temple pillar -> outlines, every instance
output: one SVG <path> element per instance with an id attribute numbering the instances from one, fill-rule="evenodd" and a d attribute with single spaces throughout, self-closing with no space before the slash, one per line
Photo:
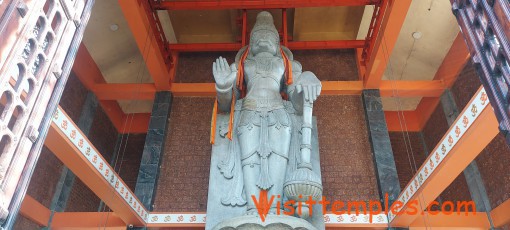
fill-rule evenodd
<path id="1" fill-rule="evenodd" d="M 363 90 L 362 96 L 370 143 L 373 155 L 374 165 L 378 187 L 380 198 L 383 203 L 385 200 L 385 194 L 388 194 L 388 208 L 397 199 L 400 192 L 400 186 L 390 140 L 379 90 L 373 89 Z"/>
<path id="2" fill-rule="evenodd" d="M 164 150 L 165 138 L 167 130 L 168 122 L 172 101 L 172 92 L 167 91 L 156 92 L 152 111 L 141 161 L 135 190 L 135 194 L 149 211 L 153 210 L 154 195 L 156 190 L 157 182 L 161 160 Z"/>

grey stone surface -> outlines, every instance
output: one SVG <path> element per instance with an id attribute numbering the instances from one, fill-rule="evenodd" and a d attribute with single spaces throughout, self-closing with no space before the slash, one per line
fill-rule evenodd
<path id="1" fill-rule="evenodd" d="M 163 152 L 164 143 L 172 101 L 172 96 L 170 92 L 157 92 L 156 94 L 150 119 L 149 126 L 143 151 L 136 185 L 135 190 L 135 194 L 149 211 L 153 209 L 154 197 L 159 171 L 161 155 Z"/>
<path id="2" fill-rule="evenodd" d="M 375 166 L 380 198 L 384 202 L 385 195 L 388 194 L 389 206 L 397 199 L 401 189 L 400 186 L 388 132 L 384 113 L 380 96 L 379 90 L 363 90 L 362 94 L 363 102 L 365 109 L 365 113 L 370 142 L 374 159 L 374 166 Z"/>
<path id="3" fill-rule="evenodd" d="M 279 215 L 268 215 L 263 223 L 258 216 L 248 215 L 250 216 L 241 216 L 230 219 L 223 222 L 214 227 L 213 230 L 230 230 L 234 229 L 239 230 L 256 230 L 260 229 L 285 230 L 299 230 L 303 229 L 312 230 L 316 230 L 316 228 L 308 222 L 300 218 L 293 217 L 289 216 Z"/>
<path id="4" fill-rule="evenodd" d="M 322 188 L 317 157 L 318 153 L 312 159 L 312 152 L 318 151 L 318 144 L 312 141 L 312 134 L 317 132 L 312 130 L 312 113 L 313 103 L 321 93 L 321 82 L 312 72 L 302 72 L 300 63 L 293 60 L 293 55 L 286 47 L 280 46 L 278 30 L 275 28 L 273 18 L 269 12 L 263 11 L 258 14 L 255 24 L 251 31 L 250 46 L 241 48 L 236 57 L 235 63 L 230 66 L 225 58 L 219 57 L 212 65 L 216 85 L 218 110 L 229 113 L 234 117 L 230 124 L 225 116 L 218 118 L 216 143 L 213 147 L 213 151 L 209 191 L 207 229 L 210 229 L 221 220 L 242 215 L 256 215 L 259 210 L 257 202 L 250 198 L 264 192 L 275 201 L 266 207 L 269 214 L 276 214 L 282 207 L 277 205 L 278 202 L 283 203 L 288 199 L 295 202 L 304 202 L 309 195 L 317 199 L 322 196 Z M 320 221 L 315 219 L 316 211 L 310 219 L 315 226 L 322 226 L 323 219 L 321 214 Z M 301 214 L 300 218 L 309 218 L 307 206 Z M 289 101 L 283 99 L 280 93 L 287 93 Z M 289 77 L 292 70 L 293 80 Z M 227 141 L 226 135 L 232 139 Z M 246 95 L 241 99 L 241 93 Z"/>
<path id="5" fill-rule="evenodd" d="M 228 153 L 229 140 L 221 137 L 219 134 L 219 130 L 217 127 L 216 140 L 217 140 L 212 149 L 208 196 L 206 230 L 213 229 L 218 224 L 223 221 L 240 216 L 246 215 L 246 205 L 242 206 L 228 206 L 222 205 L 221 201 L 225 194 L 229 191 L 233 189 L 231 186 L 232 181 L 223 177 L 217 165 L 219 165 Z M 321 176 L 320 165 L 319 146 L 316 120 L 314 116 L 313 122 L 312 137 L 312 152 L 311 159 L 313 170 L 319 177 Z M 317 204 L 313 207 L 312 217 L 307 219 L 314 226 L 318 229 L 325 229 L 323 214 L 321 205 Z M 228 116 L 224 115 L 218 115 L 217 125 L 226 124 L 228 121 Z M 296 155 L 294 160 L 289 159 L 289 164 L 295 163 Z"/>

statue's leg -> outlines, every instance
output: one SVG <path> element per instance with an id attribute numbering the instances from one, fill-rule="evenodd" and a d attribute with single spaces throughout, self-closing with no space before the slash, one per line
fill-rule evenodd
<path id="1" fill-rule="evenodd" d="M 254 215 L 258 214 L 257 208 L 252 197 L 253 194 L 259 202 L 261 198 L 259 197 L 260 189 L 257 187 L 255 182 L 258 178 L 260 174 L 260 162 L 258 154 L 253 154 L 253 155 L 243 160 L 242 164 L 243 164 L 243 178 L 245 182 L 244 187 L 246 196 L 247 206 L 247 213 Z"/>
<path id="2" fill-rule="evenodd" d="M 283 205 L 283 185 L 285 181 L 285 177 L 287 164 L 287 159 L 274 153 L 270 155 L 269 161 L 269 165 L 271 176 L 272 181 L 273 180 L 274 184 L 272 188 L 268 192 L 268 197 L 274 196 L 274 200 L 271 205 L 270 212 L 271 214 L 275 214 L 278 212 L 277 209 L 282 209 Z M 283 214 L 281 211 L 278 213 Z M 279 207 L 277 206 L 279 203 Z"/>
<path id="3" fill-rule="evenodd" d="M 269 130 L 269 140 L 271 148 L 273 151 L 269 158 L 269 170 L 272 180 L 274 184 L 272 188 L 268 191 L 269 196 L 274 196 L 275 200 L 272 205 L 270 212 L 272 213 L 276 213 L 278 209 L 282 209 L 283 205 L 283 185 L 285 182 L 287 169 L 288 159 L 288 154 L 290 146 L 291 134 L 291 128 L 283 126 L 273 125 Z M 277 207 L 279 200 L 280 207 Z M 283 212 L 280 212 L 281 215 Z"/>

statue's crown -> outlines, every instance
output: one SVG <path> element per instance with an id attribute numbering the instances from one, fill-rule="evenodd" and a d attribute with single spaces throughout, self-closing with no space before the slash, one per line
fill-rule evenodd
<path id="1" fill-rule="evenodd" d="M 268 12 L 266 11 L 261 11 L 257 16 L 256 21 L 251 33 L 253 34 L 254 32 L 264 30 L 273 33 L 276 37 L 278 42 L 279 40 L 279 35 L 277 30 L 275 27 L 272 15 Z"/>

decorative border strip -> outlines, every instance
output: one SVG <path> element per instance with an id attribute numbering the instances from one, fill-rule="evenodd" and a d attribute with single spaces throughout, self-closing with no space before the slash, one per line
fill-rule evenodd
<path id="1" fill-rule="evenodd" d="M 205 224 L 206 220 L 206 214 L 202 214 L 192 213 L 188 214 L 172 213 L 159 213 L 155 214 L 151 213 L 150 215 L 149 213 L 149 219 L 147 220 L 147 224 Z"/>
<path id="2" fill-rule="evenodd" d="M 325 214 L 324 217 L 324 221 L 326 225 L 331 224 L 388 224 L 388 219 L 386 215 L 385 214 L 381 214 L 373 215 L 372 218 L 372 222 L 370 222 L 370 215 L 368 214 L 358 214 L 360 215 L 352 214 L 344 214 L 340 215 L 332 214 Z"/>
<path id="3" fill-rule="evenodd" d="M 398 200 L 404 204 L 403 206 L 399 208 L 397 212 L 401 210 L 434 171 L 437 167 L 447 156 L 454 147 L 486 107 L 489 104 L 488 97 L 484 88 L 482 88 L 466 108 L 471 108 L 465 110 L 458 118 L 455 123 L 450 128 L 448 132 L 430 155 L 424 162 L 423 166 L 419 169 L 419 173 L 417 173 L 399 196 Z M 391 222 L 396 216 L 393 212 L 389 212 L 388 218 Z"/>
<path id="4" fill-rule="evenodd" d="M 384 214 L 373 215 L 372 223 L 370 223 L 370 219 L 368 214 L 344 214 L 340 215 L 332 214 L 324 214 L 324 220 L 325 224 L 388 224 L 388 220 L 386 215 Z M 206 214 L 186 214 L 164 213 L 159 213 L 157 214 L 150 214 L 149 217 L 148 224 L 205 224 L 206 220 Z"/>
<path id="5" fill-rule="evenodd" d="M 59 106 L 56 111 L 52 119 L 52 120 L 81 153 L 88 161 L 103 177 L 116 191 L 140 218 L 147 222 L 149 215 L 145 208 L 138 200 L 131 190 L 124 183 L 111 167 L 101 156 L 96 150 L 87 138 L 83 136 L 79 130 L 64 112 L 63 112 Z"/>

